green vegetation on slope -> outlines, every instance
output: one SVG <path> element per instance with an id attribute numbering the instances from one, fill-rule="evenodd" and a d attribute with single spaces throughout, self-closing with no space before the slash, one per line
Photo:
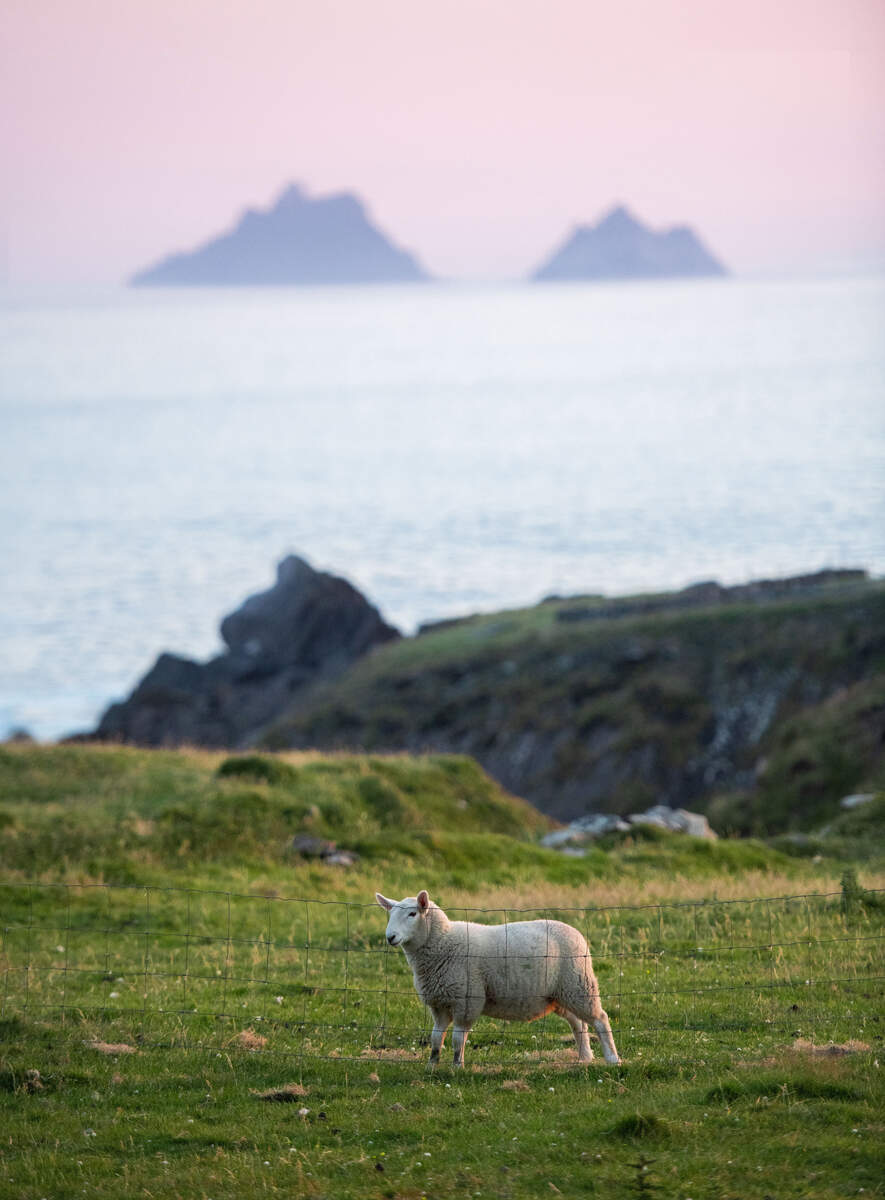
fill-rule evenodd
<path id="1" fill-rule="evenodd" d="M 714 798 L 708 808 L 708 816 L 718 828 L 741 834 L 764 833 L 773 829 L 810 829 L 826 823 L 834 833 L 841 829 L 847 835 L 857 821 L 836 821 L 835 800 L 856 791 L 885 791 L 885 674 L 840 690 L 821 703 L 801 711 L 778 725 L 766 740 L 766 752 L 759 762 L 754 790 Z M 858 820 L 869 823 L 874 809 Z"/>
<path id="2" fill-rule="evenodd" d="M 432 851 L 434 838 L 479 839 L 480 845 L 505 837 L 516 853 L 547 853 L 522 843 L 551 826 L 549 820 L 525 802 L 502 791 L 471 759 L 451 756 L 405 757 L 232 756 L 188 751 L 146 751 L 120 747 L 62 746 L 48 747 L 0 746 L 0 839 L 5 867 L 34 877 L 68 868 L 122 881 L 165 869 L 195 871 L 212 862 L 293 866 L 292 837 L 302 832 L 334 840 L 371 860 L 401 852 L 424 856 Z"/>
<path id="3" fill-rule="evenodd" d="M 831 812 L 845 792 L 885 787 L 885 586 L 865 583 L 845 589 L 761 601 L 643 612 L 641 605 L 626 605 L 623 613 L 599 600 L 551 601 L 532 609 L 473 618 L 377 649 L 341 678 L 301 696 L 288 717 L 267 730 L 263 743 L 270 748 L 305 747 L 469 753 L 506 786 L 562 820 L 594 810 L 630 812 L 661 802 L 701 809 L 717 800 L 711 811 L 721 830 L 767 833 L 810 828 Z"/>
<path id="4" fill-rule="evenodd" d="M 377 886 L 409 892 L 419 885 L 486 891 L 500 887 L 549 885 L 579 888 L 655 872 L 662 877 L 707 877 L 751 871 L 807 872 L 813 868 L 757 841 L 701 841 L 650 829 L 611 839 L 577 859 L 536 844 L 551 822 L 525 802 L 504 792 L 471 759 L 455 756 L 225 755 L 198 751 L 154 751 L 112 746 L 0 746 L 0 855 L 7 878 L 66 879 L 152 884 L 176 875 L 192 886 L 242 887 L 244 878 L 261 878 L 268 889 L 293 894 L 370 896 Z M 349 871 L 294 853 L 291 840 L 300 833 L 331 840 L 361 857 Z"/>

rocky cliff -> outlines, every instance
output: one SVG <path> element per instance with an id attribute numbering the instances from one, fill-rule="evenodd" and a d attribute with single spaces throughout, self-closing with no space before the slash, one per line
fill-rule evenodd
<path id="1" fill-rule="evenodd" d="M 836 809 L 840 795 L 885 785 L 885 585 L 868 582 L 859 572 L 835 572 L 727 589 L 711 583 L 676 594 L 613 601 L 597 597 L 549 600 L 533 609 L 449 622 L 379 651 L 333 683 L 308 689 L 261 739 L 268 748 L 301 747 L 453 751 L 472 755 L 502 784 L 563 821 L 598 811 L 630 813 L 659 803 L 708 811 L 719 829 L 743 832 L 803 828 Z"/>

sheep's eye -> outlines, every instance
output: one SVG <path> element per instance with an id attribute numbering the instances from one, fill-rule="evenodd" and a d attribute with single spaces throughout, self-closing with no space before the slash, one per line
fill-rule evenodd
<path id="1" fill-rule="evenodd" d="M 415 917 L 417 914 L 416 910 L 409 913 L 410 918 L 411 917 Z"/>

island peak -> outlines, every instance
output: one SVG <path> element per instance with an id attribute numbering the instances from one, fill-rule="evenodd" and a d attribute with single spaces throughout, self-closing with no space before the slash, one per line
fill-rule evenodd
<path id="1" fill-rule="evenodd" d="M 533 281 L 604 280 L 669 278 L 725 275 L 726 270 L 688 225 L 679 225 L 658 233 L 644 224 L 623 204 L 618 204 L 606 212 L 595 225 L 578 225 L 566 240 L 531 276 Z"/>
<path id="2" fill-rule="evenodd" d="M 132 285 L 195 285 L 202 286 L 346 284 L 425 281 L 429 276 L 413 255 L 397 246 L 370 221 L 361 198 L 347 191 L 312 198 L 300 184 L 289 183 L 268 209 L 247 208 L 231 231 L 217 236 L 192 251 L 171 255 L 132 277 Z"/>
<path id="3" fill-rule="evenodd" d="M 609 209 L 598 222 L 595 228 L 613 231 L 641 229 L 647 229 L 624 204 L 618 204 Z M 592 229 L 594 226 L 585 226 L 584 228 Z"/>

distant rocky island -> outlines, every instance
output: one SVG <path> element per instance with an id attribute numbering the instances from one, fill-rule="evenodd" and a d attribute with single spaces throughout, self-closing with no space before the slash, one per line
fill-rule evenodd
<path id="1" fill-rule="evenodd" d="M 712 255 L 691 228 L 682 225 L 658 233 L 640 222 L 622 205 L 611 210 L 595 225 L 577 227 L 567 239 L 530 277 L 534 281 L 623 280 L 715 276 L 728 274 L 723 264 Z"/>
<path id="2" fill-rule="evenodd" d="M 370 221 L 363 202 L 351 192 L 315 197 L 291 183 L 268 210 L 247 209 L 233 228 L 191 251 L 172 254 L 130 277 L 132 286 L 216 286 L 354 284 L 427 281 L 430 277 L 414 255 L 400 248 Z M 578 226 L 560 247 L 530 275 L 532 281 L 618 280 L 718 276 L 728 273 L 689 226 L 680 226 L 658 232 L 641 223 L 622 205 L 609 211 L 595 226 Z"/>
<path id="3" fill-rule="evenodd" d="M 312 198 L 296 185 L 288 186 L 269 210 L 248 209 L 232 230 L 214 238 L 193 251 L 173 254 L 131 277 L 133 286 L 216 286 L 354 284 L 425 281 L 429 277 L 413 255 L 399 248 L 370 221 L 361 200 L 350 192 Z"/>

